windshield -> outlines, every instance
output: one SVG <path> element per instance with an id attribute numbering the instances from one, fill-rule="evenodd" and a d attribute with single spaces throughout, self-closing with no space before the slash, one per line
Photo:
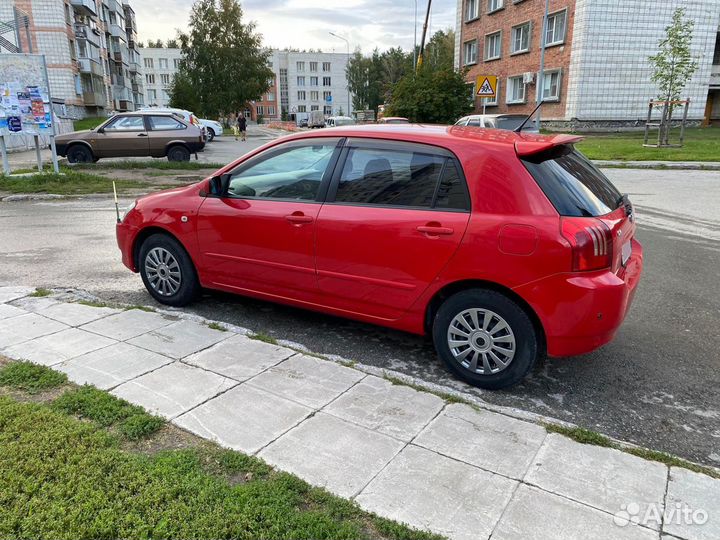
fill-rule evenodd
<path id="1" fill-rule="evenodd" d="M 526 157 L 522 160 L 525 166 L 557 210 L 561 216 L 595 217 L 607 214 L 618 208 L 622 203 L 622 195 L 606 176 L 578 151 L 571 146 L 563 145 L 542 153 Z"/>
<path id="2" fill-rule="evenodd" d="M 510 130 L 515 130 L 526 120 L 527 116 L 501 116 L 494 119 L 497 129 Z M 537 131 L 537 127 L 534 119 L 528 121 L 523 128 L 523 131 Z"/>

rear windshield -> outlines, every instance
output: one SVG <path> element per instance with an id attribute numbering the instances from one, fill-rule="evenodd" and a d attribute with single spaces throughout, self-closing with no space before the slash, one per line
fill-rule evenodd
<path id="1" fill-rule="evenodd" d="M 501 116 L 494 119 L 497 129 L 508 130 L 515 130 L 526 120 L 527 116 Z M 524 125 L 523 131 L 530 131 L 536 128 L 534 119 L 529 121 Z"/>
<path id="2" fill-rule="evenodd" d="M 560 214 L 564 216 L 585 217 L 593 217 L 605 215 L 617 209 L 622 203 L 622 195 L 601 171 L 579 152 L 571 146 L 558 146 L 549 151 L 523 158 L 523 163 Z"/>

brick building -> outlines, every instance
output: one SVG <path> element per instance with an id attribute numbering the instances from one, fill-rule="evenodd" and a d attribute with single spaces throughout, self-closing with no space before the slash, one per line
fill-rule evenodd
<path id="1" fill-rule="evenodd" d="M 538 85 L 545 0 L 458 0 L 455 64 L 468 69 L 467 81 L 474 83 L 478 75 L 496 75 L 499 79 L 499 93 L 493 100 L 475 99 L 475 110 L 482 111 L 484 102 L 487 113 L 529 113 L 536 105 L 540 93 L 547 104 L 543 108 L 543 122 L 563 127 L 608 127 L 631 126 L 645 121 L 648 99 L 656 97 L 657 89 L 650 79 L 652 70 L 647 58 L 655 52 L 676 7 L 684 7 L 688 18 L 695 22 L 692 50 L 700 66 L 684 92 L 692 103 L 688 117 L 696 122 L 720 119 L 720 54 L 717 50 L 720 33 L 720 0 L 631 0 L 624 2 L 613 0 L 550 0 L 546 39 L 544 88 L 539 92 Z"/>

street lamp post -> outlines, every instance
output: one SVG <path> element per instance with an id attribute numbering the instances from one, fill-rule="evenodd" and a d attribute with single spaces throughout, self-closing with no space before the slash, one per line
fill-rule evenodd
<path id="1" fill-rule="evenodd" d="M 547 32 L 547 27 L 549 7 L 549 0 L 545 0 L 545 9 L 542 27 L 541 44 L 540 71 L 538 77 L 537 84 L 536 103 L 538 103 L 538 107 L 536 117 L 537 127 L 539 131 L 541 127 L 541 117 L 542 107 L 541 103 L 543 98 L 544 84 L 544 78 L 545 56 Z"/>
<path id="2" fill-rule="evenodd" d="M 413 66 L 417 66 L 417 0 L 414 0 L 414 46 L 413 53 L 414 51 L 413 59 L 414 57 Z"/>
<path id="3" fill-rule="evenodd" d="M 348 106 L 347 115 L 351 117 L 351 99 L 350 94 L 349 81 L 347 75 L 347 68 L 349 67 L 350 59 L 350 44 L 348 39 L 336 34 L 332 32 L 328 33 L 333 36 L 346 42 L 347 48 L 347 57 L 346 74 L 345 72 L 347 87 L 347 92 Z"/>

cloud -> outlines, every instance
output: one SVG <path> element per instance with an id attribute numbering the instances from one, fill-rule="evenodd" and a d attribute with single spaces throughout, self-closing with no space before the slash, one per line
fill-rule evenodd
<path id="1" fill-rule="evenodd" d="M 412 49 L 415 0 L 345 0 L 341 3 L 331 3 L 326 0 L 247 0 L 242 3 L 245 20 L 257 21 L 257 29 L 263 36 L 265 45 L 275 48 L 321 49 L 327 51 L 341 52 L 346 50 L 345 43 L 329 35 L 330 31 L 348 38 L 352 49 L 359 47 L 366 53 L 377 47 L 382 50 L 392 47 L 400 46 L 407 50 Z M 137 14 L 140 41 L 174 38 L 177 29 L 186 30 L 192 0 L 130 0 Z M 438 30 L 455 26 L 456 0 L 435 0 L 432 5 L 429 35 Z M 418 0 L 417 33 L 419 41 L 427 3 L 422 0 Z"/>

